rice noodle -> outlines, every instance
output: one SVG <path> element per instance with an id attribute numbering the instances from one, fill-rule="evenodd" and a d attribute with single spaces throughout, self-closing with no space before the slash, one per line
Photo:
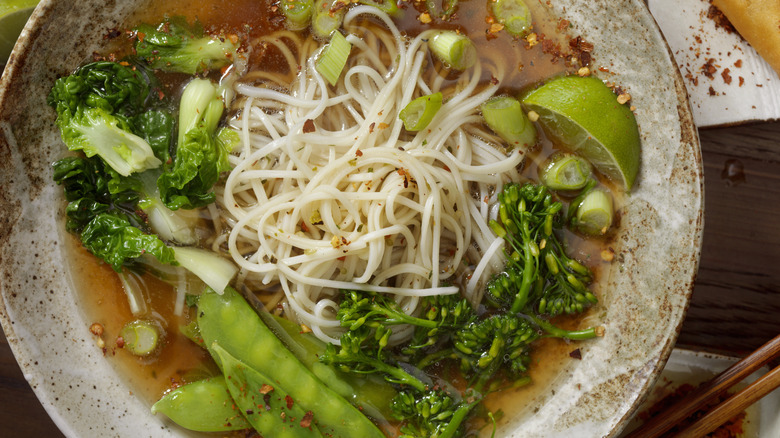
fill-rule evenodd
<path id="1" fill-rule="evenodd" d="M 455 84 L 444 89 L 446 70 L 432 61 L 426 43 L 434 31 L 425 31 L 414 38 L 403 37 L 387 15 L 372 6 L 353 7 L 345 16 L 344 28 L 353 47 L 347 65 L 336 87 L 330 87 L 314 67 L 321 45 L 290 32 L 282 32 L 254 41 L 254 53 L 276 49 L 287 63 L 287 73 L 251 73 L 235 86 L 237 115 L 229 122 L 240 134 L 243 143 L 230 158 L 233 168 L 223 188 L 217 188 L 219 212 L 229 235 L 216 239 L 215 246 L 226 245 L 246 282 L 280 285 L 289 311 L 323 340 L 338 343 L 337 290 L 349 288 L 392 294 L 410 315 L 416 311 L 420 296 L 459 293 L 458 278 L 469 263 L 478 266 L 463 293 L 474 300 L 489 271 L 489 262 L 502 248 L 486 223 L 496 189 L 509 180 L 517 180 L 524 152 L 516 150 L 507 155 L 484 129 L 478 107 L 500 88 L 506 69 L 497 59 L 483 60 L 461 74 Z M 406 133 L 397 114 L 415 97 L 442 91 L 446 100 L 425 131 Z M 495 80 L 483 81 L 484 68 Z M 409 330 L 396 333 L 397 338 L 409 335 Z"/>

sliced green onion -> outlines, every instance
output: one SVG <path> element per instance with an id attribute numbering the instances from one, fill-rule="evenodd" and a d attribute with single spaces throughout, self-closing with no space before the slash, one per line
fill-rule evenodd
<path id="1" fill-rule="evenodd" d="M 312 31 L 318 37 L 323 38 L 327 38 L 335 31 L 340 28 L 347 8 L 347 3 L 342 0 L 316 0 L 312 20 Z"/>
<path id="2" fill-rule="evenodd" d="M 455 70 L 464 70 L 473 66 L 477 60 L 477 53 L 476 48 L 473 43 L 467 36 L 451 31 L 440 31 L 430 39 L 428 44 L 433 54 L 440 60 Z"/>
<path id="3" fill-rule="evenodd" d="M 157 347 L 159 339 L 159 332 L 157 326 L 152 322 L 144 320 L 136 320 L 125 325 L 120 331 L 120 335 L 124 342 L 124 348 L 131 352 L 132 354 L 140 356 L 146 356 L 153 352 Z"/>
<path id="4" fill-rule="evenodd" d="M 523 111 L 520 102 L 516 99 L 504 96 L 493 98 L 482 104 L 481 110 L 486 123 L 490 128 L 513 148 L 518 147 L 529 147 L 535 145 L 537 141 L 537 132 L 535 127 Z"/>
<path id="5" fill-rule="evenodd" d="M 602 235 L 606 233 L 612 225 L 613 219 L 613 204 L 610 194 L 601 189 L 597 188 L 590 191 L 582 201 L 576 211 L 574 223 L 577 229 L 584 233 L 592 235 Z"/>
<path id="6" fill-rule="evenodd" d="M 442 106 L 442 101 L 443 97 L 441 91 L 433 94 L 419 97 L 413 100 L 399 113 L 399 117 L 403 122 L 407 131 L 419 131 L 425 129 Z"/>
<path id="7" fill-rule="evenodd" d="M 393 16 L 399 13 L 400 10 L 395 0 L 384 0 L 380 1 L 366 0 L 358 0 L 358 3 L 365 5 L 373 6 L 390 15 Z"/>
<path id="8" fill-rule="evenodd" d="M 316 69 L 331 85 L 335 86 L 346 64 L 347 59 L 351 50 L 351 45 L 341 33 L 339 30 L 332 32 L 330 43 L 324 48 L 316 62 Z"/>
<path id="9" fill-rule="evenodd" d="M 514 36 L 524 37 L 529 31 L 531 27 L 532 19 L 529 9 L 523 0 L 496 0 L 492 2 L 492 12 L 498 22 L 504 25 L 504 30 Z"/>
<path id="10" fill-rule="evenodd" d="M 281 0 L 280 5 L 282 12 L 286 19 L 286 27 L 291 30 L 295 31 L 304 29 L 309 26 L 312 16 L 313 0 Z"/>
<path id="11" fill-rule="evenodd" d="M 549 157 L 540 167 L 539 172 L 539 176 L 542 183 L 549 188 L 555 190 L 578 190 L 583 188 L 587 183 L 591 174 L 592 168 L 589 162 L 583 158 L 571 153 L 557 152 Z"/>

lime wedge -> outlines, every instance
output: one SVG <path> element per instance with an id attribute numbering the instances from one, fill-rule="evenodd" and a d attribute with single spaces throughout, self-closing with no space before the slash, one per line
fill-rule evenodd
<path id="1" fill-rule="evenodd" d="M 586 159 L 600 172 L 607 177 L 622 184 L 626 190 L 630 190 L 637 176 L 640 160 L 640 138 L 637 124 L 634 115 L 627 105 L 618 103 L 617 97 L 609 87 L 596 77 L 565 76 L 554 79 L 525 95 L 522 102 L 527 111 L 535 111 L 539 116 L 538 120 L 546 134 L 555 144 L 578 154 Z"/>
<path id="2" fill-rule="evenodd" d="M 13 47 L 27 21 L 39 0 L 0 0 L 0 64 L 6 63 Z"/>

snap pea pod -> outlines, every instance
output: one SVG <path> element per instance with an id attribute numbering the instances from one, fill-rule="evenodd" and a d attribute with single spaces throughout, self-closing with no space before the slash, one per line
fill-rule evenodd
<path id="1" fill-rule="evenodd" d="M 225 376 L 225 381 L 232 397 L 254 429 L 263 436 L 272 436 L 280 438 L 291 438 L 322 437 L 320 432 L 313 422 L 313 415 L 311 411 L 304 411 L 299 404 L 295 403 L 291 396 L 276 384 L 274 380 L 266 375 L 249 367 L 225 351 L 218 343 L 214 342 L 211 346 L 212 351 L 220 364 Z"/>
<path id="2" fill-rule="evenodd" d="M 167 393 L 150 408 L 152 413 L 162 412 L 173 421 L 186 429 L 203 432 L 216 432 L 247 429 L 253 427 L 237 409 L 223 377 L 219 376 L 190 383 L 177 388 Z"/>
<path id="3" fill-rule="evenodd" d="M 398 392 L 386 380 L 377 375 L 357 375 L 343 372 L 319 361 L 319 356 L 325 352 L 326 344 L 309 333 L 302 333 L 299 325 L 287 319 L 276 316 L 267 312 L 260 312 L 260 317 L 290 351 L 308 368 L 329 387 L 356 406 L 364 413 L 377 419 L 388 418 L 392 417 L 391 401 Z"/>
<path id="4" fill-rule="evenodd" d="M 228 287 L 222 296 L 209 289 L 201 296 L 198 306 L 198 324 L 206 345 L 212 345 L 215 341 L 226 351 L 240 361 L 261 373 L 272 376 L 278 387 L 289 393 L 295 403 L 300 405 L 304 410 L 313 412 L 313 421 L 325 435 L 336 437 L 350 437 L 354 436 L 384 438 L 384 434 L 363 414 L 342 397 L 329 388 L 295 357 L 263 322 L 251 306 L 233 289 Z"/>

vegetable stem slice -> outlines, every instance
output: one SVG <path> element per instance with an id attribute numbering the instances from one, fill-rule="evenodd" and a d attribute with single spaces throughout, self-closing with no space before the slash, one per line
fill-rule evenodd
<path id="1" fill-rule="evenodd" d="M 464 70 L 473 66 L 477 60 L 477 54 L 476 49 L 473 43 L 467 36 L 451 31 L 441 31 L 431 38 L 429 42 L 429 47 L 434 55 L 443 62 L 456 70 Z"/>
<path id="2" fill-rule="evenodd" d="M 120 334 L 124 341 L 124 347 L 133 354 L 139 356 L 146 356 L 155 350 L 158 344 L 159 336 L 157 327 L 151 322 L 143 320 L 136 320 L 127 324 L 121 329 Z"/>
<path id="3" fill-rule="evenodd" d="M 532 18 L 529 9 L 523 0 L 497 0 L 492 2 L 492 11 L 498 22 L 504 25 L 504 29 L 512 35 L 522 37 L 526 35 L 531 28 Z"/>
<path id="4" fill-rule="evenodd" d="M 311 21 L 312 15 L 313 0 L 282 0 L 280 7 L 286 19 L 286 24 L 287 28 L 294 31 L 297 30 L 301 30 L 307 27 Z"/>
<path id="5" fill-rule="evenodd" d="M 567 153 L 559 152 L 554 154 L 540 167 L 539 174 L 540 180 L 549 188 L 555 190 L 577 190 L 583 188 L 587 183 L 591 173 L 591 165 L 583 158 L 573 154 Z"/>
<path id="6" fill-rule="evenodd" d="M 597 188 L 590 191 L 584 198 L 577 209 L 575 216 L 575 227 L 586 234 L 597 235 L 605 234 L 611 226 L 613 219 L 613 206 L 611 196 L 603 190 Z"/>
<path id="7" fill-rule="evenodd" d="M 326 38 L 340 27 L 346 12 L 347 3 L 343 0 L 316 0 L 312 20 L 312 30 L 315 35 L 321 38 Z"/>
<path id="8" fill-rule="evenodd" d="M 537 133 L 534 125 L 530 121 L 524 112 L 519 101 L 511 97 L 504 96 L 493 98 L 484 103 L 481 108 L 483 116 L 487 125 L 513 148 L 520 146 L 531 147 L 537 142 Z"/>
<path id="9" fill-rule="evenodd" d="M 347 59 L 351 50 L 351 45 L 346 39 L 342 33 L 337 30 L 332 33 L 330 42 L 323 50 L 316 62 L 316 69 L 331 85 L 335 86 L 346 64 Z"/>
<path id="10" fill-rule="evenodd" d="M 407 131 L 419 131 L 425 129 L 432 120 L 442 106 L 442 101 L 443 97 L 441 91 L 433 94 L 419 97 L 413 100 L 400 112 L 399 117 L 403 122 Z"/>

